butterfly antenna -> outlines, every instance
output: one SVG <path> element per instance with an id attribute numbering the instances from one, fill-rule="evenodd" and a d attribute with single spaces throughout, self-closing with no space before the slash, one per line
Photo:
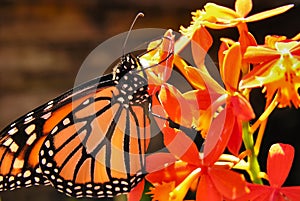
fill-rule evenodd
<path id="1" fill-rule="evenodd" d="M 134 25 L 136 21 L 139 17 L 144 17 L 144 14 L 141 12 L 139 12 L 136 16 L 134 20 L 131 25 L 126 37 L 122 48 L 123 50 L 123 56 L 125 52 L 125 47 L 127 43 L 129 36 Z"/>

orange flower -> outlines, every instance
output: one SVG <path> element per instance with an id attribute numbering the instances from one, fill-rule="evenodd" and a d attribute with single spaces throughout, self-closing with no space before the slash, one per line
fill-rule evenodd
<path id="1" fill-rule="evenodd" d="M 160 165 L 163 157 L 168 154 L 154 154 L 147 157 L 147 164 L 151 164 L 151 166 L 156 166 L 156 171 L 150 173 L 145 177 L 154 186 L 149 193 L 153 195 L 153 200 L 157 200 L 162 201 L 169 200 L 182 201 L 189 189 L 196 191 L 196 201 L 204 201 L 208 200 L 213 201 L 218 201 L 225 198 L 230 199 L 234 199 L 243 195 L 248 191 L 243 175 L 237 173 L 220 166 L 216 166 L 215 163 L 223 152 L 218 145 L 214 146 L 213 150 L 209 148 L 211 145 L 204 146 L 203 153 L 199 155 L 198 151 L 192 140 L 188 138 L 184 134 L 180 133 L 174 134 L 174 129 L 167 129 L 168 135 L 165 134 L 166 141 L 172 141 L 172 145 L 166 143 L 169 150 L 173 155 L 178 156 L 178 154 L 182 154 L 180 158 L 183 160 L 179 160 L 172 164 L 166 162 L 164 165 Z M 185 144 L 189 146 L 183 154 L 180 148 L 184 148 Z M 165 161 L 170 161 L 168 156 Z M 152 170 L 148 167 L 148 171 Z"/>
<path id="2" fill-rule="evenodd" d="M 268 157 L 267 162 L 267 170 L 268 178 L 270 186 L 254 184 L 247 184 L 250 189 L 250 193 L 236 200 L 264 201 L 265 200 L 300 200 L 300 186 L 288 187 L 282 187 L 283 184 L 287 177 L 293 162 L 294 154 L 294 149 L 291 145 L 278 143 L 271 146 Z"/>
<path id="3" fill-rule="evenodd" d="M 167 30 L 162 40 L 153 41 L 153 42 L 149 44 L 147 53 L 140 57 L 141 62 L 144 67 L 147 74 L 149 88 L 148 91 L 151 94 L 153 94 L 160 90 L 160 86 L 164 84 L 170 78 L 173 67 L 174 47 L 174 36 L 171 30 Z"/>
<path id="4" fill-rule="evenodd" d="M 266 92 L 266 97 L 269 102 L 273 99 L 274 95 L 278 95 L 277 102 L 279 103 L 279 107 L 291 106 L 291 102 L 297 109 L 300 105 L 300 97 L 298 93 L 298 90 L 300 86 L 300 41 L 288 40 L 283 36 L 280 37 L 276 36 L 267 36 L 265 42 L 265 46 L 250 46 L 245 53 L 244 58 L 245 61 L 250 63 L 257 64 L 249 74 L 245 75 L 240 83 L 240 89 L 249 88 L 264 87 L 262 92 Z"/>
<path id="5" fill-rule="evenodd" d="M 222 6 L 212 3 L 208 3 L 204 6 L 204 10 L 197 10 L 196 12 L 192 12 L 193 18 L 192 16 L 193 21 L 189 27 L 185 28 L 181 27 L 181 31 L 191 36 L 200 26 L 205 26 L 214 29 L 221 29 L 230 27 L 234 27 L 247 22 L 252 22 L 257 21 L 280 14 L 288 10 L 294 6 L 292 5 L 288 5 L 280 7 L 270 10 L 266 11 L 246 17 L 252 8 L 252 0 L 236 0 L 235 5 L 235 10 Z"/>
<path id="6" fill-rule="evenodd" d="M 204 112 L 200 113 L 200 117 L 196 126 L 198 128 L 202 131 L 202 135 L 206 140 L 206 144 L 210 141 L 213 148 L 216 144 L 224 149 L 227 144 L 229 149 L 233 154 L 237 155 L 242 143 L 242 121 L 248 121 L 254 118 L 254 113 L 250 104 L 243 95 L 239 93 L 237 88 L 238 86 L 242 63 L 241 47 L 239 43 L 236 43 L 229 47 L 222 46 L 221 50 L 222 54 L 219 54 L 220 66 L 220 74 L 225 85 L 225 89 L 218 84 L 209 74 L 204 68 L 197 68 L 181 65 L 177 65 L 185 70 L 185 75 L 188 81 L 197 89 L 201 91 L 205 90 L 207 91 L 207 95 L 206 99 L 211 101 L 209 107 Z M 223 126 L 230 122 L 227 127 Z M 230 130 L 230 134 L 225 136 L 229 132 Z M 221 107 L 223 110 L 219 111 Z"/>

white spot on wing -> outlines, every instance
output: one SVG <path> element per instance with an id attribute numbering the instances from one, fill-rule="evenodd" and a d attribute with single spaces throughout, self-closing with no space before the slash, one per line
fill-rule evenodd
<path id="1" fill-rule="evenodd" d="M 8 132 L 9 135 L 14 135 L 17 131 L 18 133 L 18 129 L 15 127 L 10 130 Z M 13 125 L 13 124 L 12 123 L 12 125 Z"/>
<path id="2" fill-rule="evenodd" d="M 50 141 L 48 139 L 45 143 L 45 145 L 49 150 L 50 146 Z"/>
<path id="3" fill-rule="evenodd" d="M 25 124 L 29 123 L 34 120 L 33 116 L 30 116 L 26 118 L 25 117 L 24 122 Z"/>
<path id="4" fill-rule="evenodd" d="M 30 176 L 31 176 L 31 172 L 32 171 L 28 170 L 24 172 L 23 177 L 26 178 Z"/>
<path id="5" fill-rule="evenodd" d="M 30 135 L 35 129 L 36 128 L 35 124 L 32 124 L 28 126 L 25 130 L 26 134 Z"/>
<path id="6" fill-rule="evenodd" d="M 16 158 L 13 164 L 13 168 L 17 169 L 22 168 L 23 168 L 24 164 L 24 160 L 22 159 Z"/>
<path id="7" fill-rule="evenodd" d="M 58 128 L 56 125 L 51 132 L 51 134 L 57 133 L 55 132 L 59 129 Z"/>
<path id="8" fill-rule="evenodd" d="M 42 118 L 46 120 L 50 117 L 52 113 L 51 112 L 49 112 L 45 114 L 40 118 Z"/>
<path id="9" fill-rule="evenodd" d="M 70 122 L 70 120 L 71 119 L 67 118 L 63 120 L 63 123 L 65 126 L 69 124 Z"/>
<path id="10" fill-rule="evenodd" d="M 5 146 L 10 146 L 13 141 L 13 139 L 12 138 L 8 138 L 3 144 Z"/>
<path id="11" fill-rule="evenodd" d="M 31 145 L 37 138 L 37 137 L 36 133 L 35 133 L 31 135 L 26 142 L 27 145 Z"/>
<path id="12" fill-rule="evenodd" d="M 10 147 L 11 152 L 15 152 L 14 153 L 19 149 L 19 146 L 14 142 L 10 145 L 9 149 Z"/>

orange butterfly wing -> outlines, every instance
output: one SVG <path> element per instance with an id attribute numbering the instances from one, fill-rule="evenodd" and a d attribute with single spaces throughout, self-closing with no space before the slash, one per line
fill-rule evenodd
<path id="1" fill-rule="evenodd" d="M 116 87 L 108 87 L 99 91 L 95 95 L 88 98 L 75 108 L 52 129 L 51 133 L 46 139 L 41 149 L 40 155 L 41 167 L 47 177 L 58 190 L 75 197 L 108 197 L 125 192 L 127 192 L 141 180 L 144 169 L 144 154 L 149 143 L 150 133 L 150 122 L 146 115 L 148 108 L 148 104 L 126 107 L 117 99 L 121 97 Z"/>

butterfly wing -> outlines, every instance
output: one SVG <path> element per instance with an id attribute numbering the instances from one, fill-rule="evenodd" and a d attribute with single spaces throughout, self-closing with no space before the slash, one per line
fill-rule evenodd
<path id="1" fill-rule="evenodd" d="M 24 186 L 28 186 L 42 184 L 47 184 L 49 183 L 43 176 L 39 167 L 39 163 L 38 156 L 39 149 L 42 143 L 45 138 L 45 135 L 42 130 L 38 129 L 45 123 L 46 119 L 37 116 L 33 113 L 29 113 L 23 117 L 16 122 L 12 124 L 1 132 L 0 143 L 0 191 L 8 190 L 12 190 Z"/>
<path id="2" fill-rule="evenodd" d="M 118 194 L 130 191 L 142 178 L 144 169 L 144 154 L 149 143 L 150 135 L 150 121 L 148 116 L 149 104 L 149 97 L 147 93 L 147 81 L 141 76 L 129 70 L 137 68 L 137 61 L 130 57 L 125 57 L 122 62 L 121 69 L 116 69 L 115 81 L 116 85 L 112 86 L 102 86 L 97 89 L 96 93 L 90 94 L 79 101 L 79 104 L 73 103 L 73 108 L 68 113 L 64 112 L 65 117 L 55 124 L 46 139 L 41 148 L 40 155 L 40 163 L 42 171 L 45 175 L 58 190 L 68 195 L 75 197 L 112 197 Z M 60 110 L 66 110 L 62 106 Z M 51 122 L 51 118 L 47 121 Z"/>
<path id="3" fill-rule="evenodd" d="M 147 145 L 147 137 L 151 131 L 146 128 L 149 126 L 149 119 L 144 115 L 146 108 L 140 106 L 126 107 L 116 100 L 118 96 L 116 92 L 112 93 L 116 88 L 110 87 L 97 92 L 96 97 L 90 97 L 79 105 L 53 128 L 50 134 L 41 148 L 40 156 L 41 168 L 47 177 L 57 189 L 69 195 L 76 197 L 111 197 L 117 194 L 129 191 L 141 178 L 144 165 L 144 160 L 143 155 Z"/>
<path id="4" fill-rule="evenodd" d="M 73 110 L 70 104 L 74 98 L 79 100 L 88 94 L 100 85 L 110 85 L 114 84 L 110 81 L 113 75 L 102 76 L 99 82 L 99 78 L 82 85 L 75 90 L 75 93 L 71 90 L 51 101 L 37 108 L 20 118 L 0 132 L 0 191 L 11 190 L 22 187 L 25 187 L 42 184 L 46 185 L 50 183 L 43 174 L 39 164 L 39 151 L 46 137 L 56 122 L 60 121 L 61 118 L 64 118 L 64 112 Z M 61 111 L 62 107 L 66 111 Z"/>

